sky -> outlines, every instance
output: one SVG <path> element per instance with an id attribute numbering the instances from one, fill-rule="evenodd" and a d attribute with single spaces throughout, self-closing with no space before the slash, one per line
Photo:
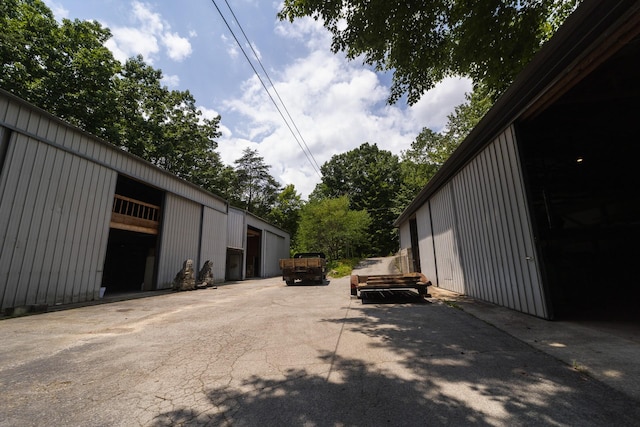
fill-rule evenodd
<path id="1" fill-rule="evenodd" d="M 162 83 L 170 89 L 191 91 L 204 117 L 222 116 L 217 150 L 225 164 L 233 166 L 245 148 L 255 149 L 270 168 L 271 175 L 283 186 L 291 184 L 305 200 L 321 179 L 318 168 L 333 156 L 352 150 L 367 142 L 398 155 L 410 148 L 411 143 L 425 126 L 439 132 L 446 125 L 446 118 L 464 99 L 464 94 L 471 90 L 471 82 L 465 79 L 451 78 L 444 80 L 411 107 L 402 100 L 391 106 L 386 101 L 390 92 L 391 74 L 378 72 L 358 59 L 348 61 L 342 53 L 334 54 L 330 51 L 331 37 L 319 22 L 306 18 L 291 22 L 278 20 L 276 15 L 281 7 L 281 1 L 261 0 L 188 0 L 183 1 L 93 0 L 44 0 L 58 19 L 96 20 L 112 31 L 112 37 L 106 45 L 123 64 L 127 58 L 141 54 L 146 63 L 163 72 Z M 262 79 L 258 78 L 235 39 L 234 33 Z M 255 58 L 254 50 L 267 74 Z M 251 43 L 245 41 L 241 28 Z M 279 111 L 269 96 L 278 103 Z M 269 95 L 261 82 L 271 91 Z"/>

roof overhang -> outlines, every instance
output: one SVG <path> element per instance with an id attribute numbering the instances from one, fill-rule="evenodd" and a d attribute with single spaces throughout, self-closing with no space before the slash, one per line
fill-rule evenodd
<path id="1" fill-rule="evenodd" d="M 514 82 L 470 133 L 435 175 L 395 221 L 393 225 L 397 226 L 411 218 L 424 203 L 499 134 L 521 117 L 531 118 L 541 112 L 613 54 L 640 33 L 640 2 L 633 0 L 607 1 L 588 0 L 582 3 L 518 76 Z"/>

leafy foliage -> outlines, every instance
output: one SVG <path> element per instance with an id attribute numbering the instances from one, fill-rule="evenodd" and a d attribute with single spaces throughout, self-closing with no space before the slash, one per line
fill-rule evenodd
<path id="1" fill-rule="evenodd" d="M 354 211 L 349 209 L 349 201 L 347 196 L 337 198 L 327 198 L 319 200 L 311 201 L 302 208 L 297 238 L 299 250 L 307 252 L 324 252 L 332 260 L 348 257 L 355 253 L 355 248 L 367 240 L 367 230 L 370 225 L 371 219 L 365 210 Z"/>
<path id="2" fill-rule="evenodd" d="M 282 9 L 278 15 L 281 20 L 309 16 L 321 21 L 332 34 L 332 48 L 333 52 L 344 51 L 349 59 L 362 58 L 365 63 L 375 66 L 377 70 L 393 70 L 394 74 L 389 102 L 394 103 L 407 93 L 409 105 L 417 102 L 421 95 L 445 77 L 453 75 L 469 76 L 476 84 L 482 83 L 491 89 L 493 97 L 501 94 L 570 12 L 575 8 L 579 0 L 491 0 L 479 2 L 460 0 L 332 0 L 285 0 Z"/>
<path id="3" fill-rule="evenodd" d="M 258 216 L 266 218 L 269 213 L 276 202 L 278 194 L 280 190 L 280 184 L 269 173 L 269 166 L 264 163 L 264 158 L 260 156 L 257 151 L 249 148 L 245 148 L 241 157 L 235 161 L 235 176 L 231 185 L 234 190 L 230 198 L 233 203 Z"/>
<path id="4" fill-rule="evenodd" d="M 301 196 L 297 193 L 293 184 L 289 184 L 277 195 L 274 206 L 272 207 L 267 219 L 275 225 L 290 233 L 291 239 L 291 246 L 296 247 L 295 237 L 298 229 L 298 225 L 300 218 L 300 212 L 304 204 Z"/>
<path id="5" fill-rule="evenodd" d="M 64 19 L 59 26 L 50 11 L 41 0 L 6 0 L 0 6 L 0 56 L 1 63 L 0 86 L 78 127 L 110 142 L 210 191 L 220 193 L 228 178 L 216 149 L 220 117 L 203 119 L 195 104 L 195 98 L 187 91 L 170 91 L 161 84 L 162 72 L 146 64 L 141 56 L 127 60 L 123 67 L 103 44 L 111 37 L 110 31 L 96 22 Z"/>
<path id="6" fill-rule="evenodd" d="M 403 152 L 401 157 L 402 186 L 396 197 L 396 202 L 394 211 L 396 215 L 400 215 L 404 209 L 435 174 L 442 165 L 484 116 L 492 105 L 492 100 L 485 86 L 477 86 L 473 92 L 465 95 L 466 101 L 462 104 L 455 107 L 454 112 L 448 116 L 448 121 L 443 132 L 436 132 L 428 128 L 423 128 L 411 145 L 410 149 Z"/>
<path id="7" fill-rule="evenodd" d="M 313 193 L 313 198 L 348 196 L 351 209 L 358 210 L 366 210 L 371 218 L 371 236 L 370 247 L 364 252 L 374 255 L 387 255 L 396 251 L 398 243 L 396 231 L 392 224 L 396 216 L 393 210 L 395 197 L 401 187 L 402 180 L 399 160 L 397 156 L 388 151 L 379 149 L 376 144 L 363 143 L 360 147 L 345 153 L 334 156 L 321 167 L 322 180 Z"/>

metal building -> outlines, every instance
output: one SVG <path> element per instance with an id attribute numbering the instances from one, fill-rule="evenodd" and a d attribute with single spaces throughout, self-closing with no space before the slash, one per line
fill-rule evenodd
<path id="1" fill-rule="evenodd" d="M 289 237 L 287 233 L 241 211 L 230 209 L 226 201 L 72 126 L 0 89 L 0 311 L 27 306 L 48 306 L 93 300 L 99 297 L 101 286 L 109 293 L 171 288 L 174 277 L 186 259 L 192 259 L 198 269 L 208 260 L 212 260 L 214 281 L 223 282 L 231 268 L 228 264 L 230 251 L 244 256 L 251 228 L 264 234 L 260 277 L 279 274 L 272 269 L 272 257 L 288 257 Z M 236 276 L 245 277 L 245 265 L 239 264 Z M 237 230 L 234 225 L 237 221 L 252 226 Z M 272 246 L 272 235 L 277 237 L 278 245 Z"/>
<path id="2" fill-rule="evenodd" d="M 262 219 L 246 211 L 231 207 L 228 214 L 229 227 L 227 250 L 227 280 L 239 280 L 256 277 L 273 277 L 281 274 L 279 267 L 279 259 L 289 257 L 290 237 L 286 232 L 268 223 Z"/>
<path id="3" fill-rule="evenodd" d="M 401 248 L 408 269 L 423 271 L 436 286 L 547 319 L 574 316 L 599 316 L 603 307 L 610 313 L 631 313 L 629 304 L 640 296 L 640 281 L 633 271 L 633 260 L 640 258 L 640 174 L 636 172 L 640 145 L 634 124 L 640 116 L 640 6 L 637 1 L 585 1 L 569 18 L 396 221 L 400 231 Z"/>

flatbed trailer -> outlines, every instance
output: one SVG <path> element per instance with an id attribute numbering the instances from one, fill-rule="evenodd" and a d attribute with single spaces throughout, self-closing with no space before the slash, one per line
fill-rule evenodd
<path id="1" fill-rule="evenodd" d="M 422 273 L 407 273 L 405 274 L 373 275 L 351 275 L 351 295 L 362 298 L 363 293 L 372 292 L 396 291 L 407 290 L 416 290 L 420 296 L 428 296 L 427 288 L 432 285 Z"/>

